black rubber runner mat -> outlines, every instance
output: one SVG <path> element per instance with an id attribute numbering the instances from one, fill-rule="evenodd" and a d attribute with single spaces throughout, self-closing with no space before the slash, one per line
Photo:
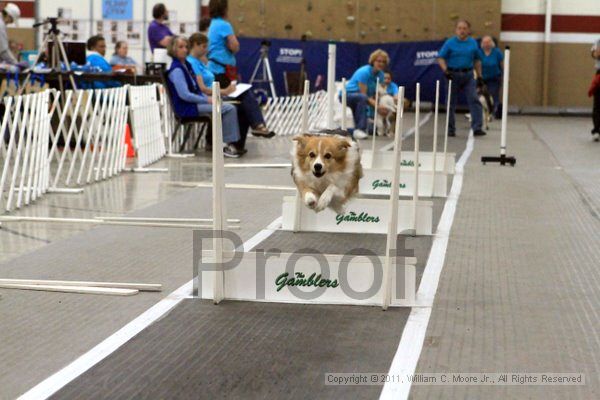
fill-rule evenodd
<path id="1" fill-rule="evenodd" d="M 106 359 L 55 394 L 54 399 L 326 399 L 377 399 L 382 386 L 325 386 L 325 372 L 387 372 L 398 345 L 410 309 L 391 309 L 384 312 L 375 307 L 303 305 L 238 302 L 226 301 L 217 306 L 207 301 L 186 299 L 168 315 L 145 330 Z"/>

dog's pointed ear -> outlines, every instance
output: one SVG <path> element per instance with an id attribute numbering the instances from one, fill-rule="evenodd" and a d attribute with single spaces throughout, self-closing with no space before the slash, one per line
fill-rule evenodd
<path id="1" fill-rule="evenodd" d="M 307 136 L 305 135 L 297 135 L 292 138 L 292 140 L 297 142 L 299 146 L 303 148 L 306 144 Z"/>
<path id="2" fill-rule="evenodd" d="M 351 143 L 348 140 L 344 139 L 342 140 L 340 140 L 339 147 L 340 150 L 344 151 L 351 147 Z"/>

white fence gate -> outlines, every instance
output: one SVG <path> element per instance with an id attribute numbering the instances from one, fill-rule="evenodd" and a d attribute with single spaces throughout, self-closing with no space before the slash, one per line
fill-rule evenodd
<path id="1" fill-rule="evenodd" d="M 38 93 L 4 98 L 5 112 L 2 121 L 0 130 L 2 137 L 0 148 L 0 158 L 2 167 L 0 179 L 0 207 L 8 211 L 31 203 L 48 191 L 49 185 L 49 171 L 48 156 L 50 121 L 50 93 L 47 91 Z"/>
<path id="2" fill-rule="evenodd" d="M 165 156 L 166 152 L 165 141 L 165 129 L 170 122 L 161 120 L 161 109 L 158 97 L 157 84 L 143 86 L 133 86 L 129 87 L 129 97 L 131 112 L 130 116 L 134 135 L 134 145 L 137 155 L 137 168 L 143 168 L 155 162 Z M 169 117 L 168 111 L 162 115 Z"/>

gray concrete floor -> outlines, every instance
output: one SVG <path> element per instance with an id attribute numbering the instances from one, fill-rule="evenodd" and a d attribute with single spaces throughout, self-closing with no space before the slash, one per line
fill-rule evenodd
<path id="1" fill-rule="evenodd" d="M 411 398 L 418 399 L 459 398 L 496 399 L 591 399 L 600 397 L 600 312 L 600 220 L 597 207 L 600 200 L 600 143 L 591 142 L 588 119 L 548 117 L 515 117 L 510 119 L 508 153 L 518 158 L 515 168 L 480 164 L 480 156 L 497 154 L 498 134 L 476 139 L 474 151 L 466 167 L 464 184 L 449 242 L 448 251 L 417 372 L 569 372 L 585 374 L 586 386 L 412 386 Z"/>
<path id="2" fill-rule="evenodd" d="M 517 167 L 480 166 L 479 156 L 496 154 L 499 140 L 498 123 L 494 123 L 488 136 L 476 139 L 475 149 L 466 168 L 464 185 L 450 239 L 446 261 L 417 372 L 478 371 L 585 372 L 590 380 L 586 387 L 491 388 L 414 386 L 410 396 L 417 398 L 598 398 L 600 367 L 598 265 L 600 259 L 599 222 L 600 188 L 600 144 L 591 142 L 588 119 L 547 117 L 514 117 L 510 119 L 509 153 L 518 157 Z M 190 278 L 191 240 L 183 230 L 146 230 L 139 228 L 108 229 L 77 225 L 7 224 L 0 231 L 0 276 L 85 279 L 141 279 L 165 284 L 163 294 L 144 294 L 125 299 L 0 290 L 0 398 L 14 398 L 81 355 Z M 169 166 L 168 174 L 128 174 L 87 187 L 83 195 L 49 195 L 16 214 L 21 215 L 88 217 L 98 215 L 145 215 L 209 217 L 210 211 L 207 190 L 179 188 L 165 184 L 169 181 L 194 181 L 211 179 L 209 170 L 199 164 L 210 161 L 204 153 L 193 159 L 164 159 L 155 166 Z M 245 199 L 234 191 L 228 207 L 231 216 L 247 221 L 239 235 L 246 240 L 280 214 L 280 194 L 254 193 Z M 287 160 L 289 137 L 270 140 L 251 140 L 245 162 L 281 162 Z M 265 184 L 263 175 L 247 172 L 227 173 L 229 181 Z M 268 175 L 269 183 L 290 185 L 288 170 Z M 450 151 L 463 151 L 465 136 L 450 140 Z M 411 125 L 412 114 L 408 114 L 405 129 Z M 122 256 L 123 252 L 136 258 L 136 262 Z M 458 117 L 459 127 L 467 124 Z M 425 133 L 422 143 L 430 141 Z M 404 143 L 410 149 L 411 138 Z"/>

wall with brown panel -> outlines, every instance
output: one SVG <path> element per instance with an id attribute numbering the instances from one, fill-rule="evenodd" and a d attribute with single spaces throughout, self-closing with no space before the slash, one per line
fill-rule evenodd
<path id="1" fill-rule="evenodd" d="M 550 68 L 549 83 L 550 81 L 549 94 L 549 104 L 562 107 L 574 106 L 579 107 L 592 107 L 592 99 L 587 96 L 589 84 L 595 72 L 594 65 L 594 61 L 590 55 L 591 44 L 577 44 L 555 43 L 551 45 Z"/>
<path id="2" fill-rule="evenodd" d="M 301 0 L 297 1 L 285 0 L 230 0 L 230 19 L 239 35 L 243 36 L 299 39 L 303 33 L 316 40 L 341 40 L 367 43 L 434 40 L 452 35 L 454 22 L 459 18 L 466 18 L 472 22 L 474 35 L 489 34 L 499 37 L 501 15 L 501 0 Z"/>

